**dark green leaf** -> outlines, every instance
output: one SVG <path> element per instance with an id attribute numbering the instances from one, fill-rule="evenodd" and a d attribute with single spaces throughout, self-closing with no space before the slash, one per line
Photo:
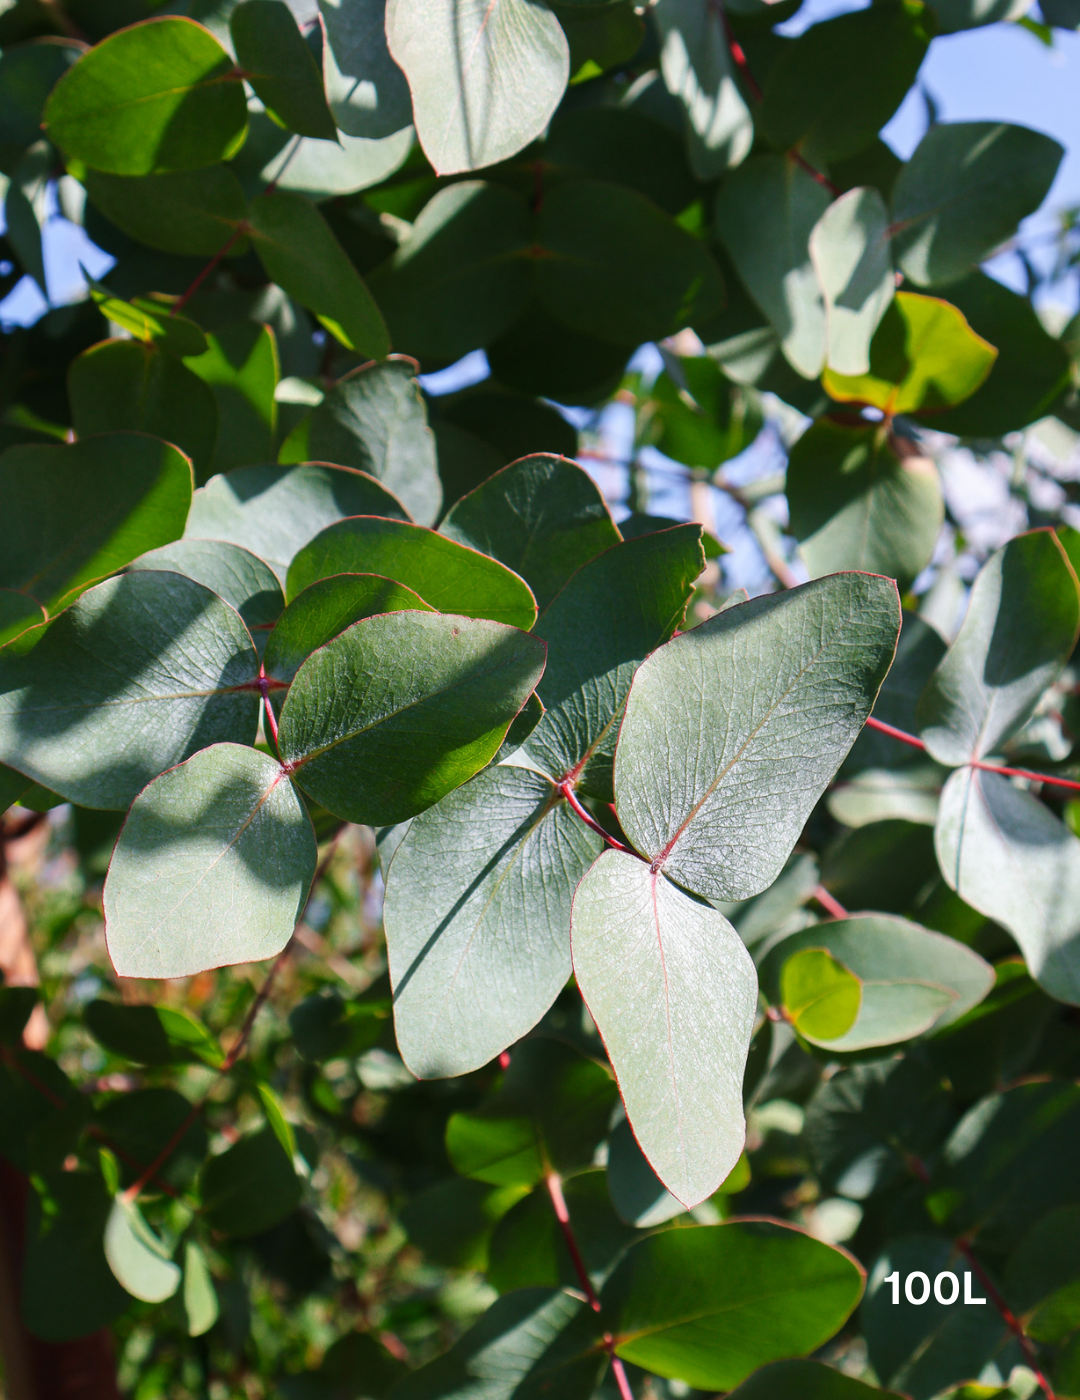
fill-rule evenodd
<path id="1" fill-rule="evenodd" d="M 568 1292 L 531 1288 L 514 1292 L 495 1302 L 481 1320 L 446 1354 L 400 1382 L 391 1393 L 392 1400 L 437 1400 L 452 1395 L 457 1400 L 538 1400 L 557 1393 L 559 1400 L 590 1400 L 606 1361 L 600 1341 L 600 1325 L 587 1303 Z"/>
<path id="2" fill-rule="evenodd" d="M 495 1224 L 527 1191 L 519 1186 L 495 1187 L 466 1178 L 454 1177 L 420 1193 L 402 1207 L 401 1221 L 410 1241 L 431 1260 L 444 1266 L 471 1269 L 486 1268 L 488 1243 Z"/>
<path id="3" fill-rule="evenodd" d="M 69 603 L 90 584 L 124 566 L 140 554 L 179 537 L 191 502 L 191 468 L 178 451 L 143 435 L 116 434 L 66 446 L 25 445 L 11 448 L 0 457 L 0 517 L 20 522 L 18 531 L 7 539 L 0 561 L 0 586 L 27 592 L 54 614 Z"/>
<path id="4" fill-rule="evenodd" d="M 204 169 L 138 177 L 105 174 L 95 170 L 86 171 L 85 184 L 91 203 L 115 226 L 140 243 L 170 254 L 210 257 L 216 255 L 235 234 L 245 215 L 248 206 L 243 190 L 231 166 L 217 164 Z M 247 239 L 236 239 L 229 251 L 236 255 L 247 248 Z"/>
<path id="5" fill-rule="evenodd" d="M 388 958 L 395 991 L 395 1025 L 402 1056 L 416 1074 L 429 1077 L 463 1073 L 485 1064 L 531 1029 L 548 1009 L 570 976 L 570 906 L 576 884 L 601 849 L 601 841 L 575 817 L 547 778 L 520 768 L 496 766 L 481 774 L 414 821 L 397 850 L 388 881 L 385 910 Z M 521 958 L 528 958 L 529 979 L 520 976 Z"/>
<path id="6" fill-rule="evenodd" d="M 0 146 L 24 148 L 41 140 L 41 120 L 46 101 L 54 85 L 85 52 L 84 46 L 65 39 L 51 36 L 9 49 L 4 39 L 5 50 L 0 60 Z"/>
<path id="7" fill-rule="evenodd" d="M 400 612 L 369 618 L 352 627 L 310 657 L 297 674 L 281 713 L 280 750 L 306 793 L 344 819 L 383 827 L 413 817 L 473 775 L 494 756 L 511 722 L 537 684 L 544 665 L 545 648 L 536 638 L 495 622 L 419 612 Z"/>
<path id="8" fill-rule="evenodd" d="M 224 1153 L 210 1160 L 201 1173 L 200 1184 L 204 1218 L 210 1227 L 231 1238 L 245 1238 L 268 1229 L 285 1218 L 299 1203 L 301 1192 L 300 1178 L 271 1128 L 265 1128 L 257 1133 L 246 1135 Z"/>
<path id="9" fill-rule="evenodd" d="M 47 620 L 45 611 L 41 605 L 24 593 L 9 589 L 0 589 L 0 646 L 6 645 L 33 627 L 38 626 Z"/>
<path id="10" fill-rule="evenodd" d="M 604 1316 L 615 1335 L 617 1354 L 648 1369 L 708 1389 L 729 1390 L 766 1362 L 816 1350 L 843 1324 L 861 1297 L 863 1274 L 852 1257 L 793 1228 L 762 1220 L 674 1230 L 644 1239 L 632 1248 L 603 1291 Z"/>
<path id="11" fill-rule="evenodd" d="M 863 725 L 894 655 L 900 621 L 895 584 L 878 576 L 848 572 L 730 608 L 664 646 L 638 670 L 627 703 L 615 764 L 616 803 L 623 829 L 652 865 L 699 893 L 720 899 L 746 899 L 767 887 L 779 874 L 812 810 Z M 756 833 L 752 848 L 736 837 L 750 828 Z"/>
<path id="12" fill-rule="evenodd" d="M 419 594 L 429 605 L 444 612 L 492 620 L 527 629 L 536 621 L 536 604 L 526 582 L 496 560 L 422 526 L 363 515 L 328 527 L 300 551 L 289 568 L 287 594 L 290 601 L 316 581 L 341 574 L 373 573 L 395 580 Z"/>
<path id="13" fill-rule="evenodd" d="M 204 354 L 189 359 L 186 366 L 210 387 L 217 404 L 217 434 L 208 474 L 212 475 L 245 465 L 268 461 L 271 457 L 277 422 L 276 388 L 278 381 L 278 356 L 275 336 L 269 325 L 255 325 L 250 322 L 236 322 L 222 327 L 208 337 L 209 347 Z"/>
<path id="14" fill-rule="evenodd" d="M 239 66 L 245 70 L 245 76 L 271 116 L 287 128 L 301 135 L 335 141 L 338 134 L 323 91 L 322 75 L 290 9 L 282 0 L 244 0 L 230 15 L 230 30 Z"/>
<path id="15" fill-rule="evenodd" d="M 805 146 L 815 159 L 826 160 L 853 155 L 866 146 L 897 110 L 915 79 L 936 26 L 919 0 L 885 0 L 867 9 L 830 18 L 807 29 L 794 43 L 785 47 L 767 75 L 758 121 L 768 141 L 778 152 Z"/>
<path id="16" fill-rule="evenodd" d="M 656 445 L 662 453 L 690 467 L 711 470 L 740 453 L 754 441 L 763 424 L 763 417 L 757 396 L 728 380 L 716 360 L 706 356 L 679 359 L 675 370 L 666 370 L 657 378 L 650 392 L 657 432 Z"/>
<path id="17" fill-rule="evenodd" d="M 876 1396 L 886 1400 L 902 1400 L 895 1392 L 885 1392 L 817 1361 L 779 1361 L 756 1372 L 731 1394 L 731 1400 L 872 1400 Z"/>
<path id="18" fill-rule="evenodd" d="M 354 1058 L 370 1048 L 381 1033 L 389 1011 L 384 1003 L 357 1001 L 346 1003 L 335 990 L 326 989 L 304 999 L 289 1013 L 289 1027 L 299 1052 L 304 1059 L 315 1063 L 342 1057 Z"/>
<path id="19" fill-rule="evenodd" d="M 211 743 L 254 741 L 260 703 L 257 690 L 241 690 L 258 676 L 258 659 L 246 628 L 235 611 L 201 585 L 174 573 L 137 571 L 95 586 L 56 621 L 27 656 L 0 653 L 0 756 L 41 783 L 86 807 L 125 808 L 151 778 Z"/>
<path id="20" fill-rule="evenodd" d="M 0 1151 L 16 1169 L 24 1174 L 58 1169 L 68 1154 L 74 1150 L 88 1115 L 88 1103 L 54 1061 L 37 1052 L 17 1048 L 8 1051 L 0 1071 Z"/>
<path id="21" fill-rule="evenodd" d="M 375 574 L 343 574 L 319 580 L 301 591 L 281 616 L 269 637 L 264 657 L 266 674 L 277 681 L 289 683 L 309 655 L 356 622 L 368 617 L 403 610 L 435 611 L 409 588 Z"/>
<path id="22" fill-rule="evenodd" d="M 197 169 L 231 157 L 246 135 L 246 110 L 242 84 L 227 77 L 233 66 L 227 53 L 206 29 L 190 20 L 172 17 L 152 20 L 117 31 L 84 55 L 54 88 L 45 109 L 44 125 L 50 139 L 62 150 L 95 169 L 128 176 Z"/>
<path id="23" fill-rule="evenodd" d="M 2 986 L 0 990 L 0 1045 L 17 1045 L 21 1042 L 24 1029 L 39 999 L 37 987 L 25 986 Z"/>
<path id="24" fill-rule="evenodd" d="M 390 340 L 382 316 L 369 291 L 316 206 L 298 194 L 282 190 L 266 191 L 253 201 L 249 213 L 251 239 L 268 276 L 313 313 L 344 347 L 368 358 L 383 359 L 390 351 Z"/>
<path id="25" fill-rule="evenodd" d="M 312 413 L 291 435 L 281 450 L 281 462 L 304 461 L 331 462 L 366 472 L 402 501 L 414 518 L 424 524 L 433 524 L 441 510 L 441 491 L 436 467 L 435 444 L 415 376 L 416 362 L 397 356 L 387 363 L 362 367 L 341 379 Z"/>
<path id="26" fill-rule="evenodd" d="M 27 1234 L 22 1280 L 22 1319 L 31 1334 L 47 1342 L 64 1342 L 93 1333 L 113 1322 L 131 1301 L 110 1270 L 103 1248 L 104 1231 L 113 1205 L 99 1173 L 57 1171 L 42 1184 L 47 1196 L 44 1202 L 36 1190 L 28 1195 Z"/>
<path id="27" fill-rule="evenodd" d="M 529 456 L 508 466 L 456 503 L 439 529 L 449 538 L 493 557 L 524 578 L 534 592 L 539 607 L 544 609 L 577 569 L 620 540 L 605 501 L 591 479 L 577 464 L 556 456 Z"/>
<path id="28" fill-rule="evenodd" d="M 201 380 L 170 354 L 137 340 L 110 340 L 90 349 L 73 361 L 69 369 L 68 384 L 74 424 L 80 437 L 124 431 L 146 433 L 174 444 L 192 460 L 197 482 L 206 479 L 217 430 L 217 407 L 211 392 Z"/>
<path id="29" fill-rule="evenodd" d="M 163 1065 L 193 1061 L 218 1065 L 224 1057 L 216 1040 L 201 1024 L 179 1009 L 165 1006 L 129 1005 L 98 999 L 89 1004 L 84 1013 L 84 1020 L 95 1039 L 111 1052 L 140 1064 Z"/>
<path id="30" fill-rule="evenodd" d="M 178 357 L 202 354 L 207 348 L 207 340 L 199 324 L 177 313 L 168 299 L 138 298 L 127 301 L 112 294 L 108 288 L 86 276 L 91 298 L 106 319 L 120 326 L 138 340 L 154 344 Z"/>

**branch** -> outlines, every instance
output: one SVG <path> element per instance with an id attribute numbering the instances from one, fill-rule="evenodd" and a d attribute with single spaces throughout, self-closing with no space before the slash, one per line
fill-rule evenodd
<path id="1" fill-rule="evenodd" d="M 575 793 L 573 782 L 565 780 L 557 786 L 557 790 L 561 796 L 565 798 L 576 815 L 591 829 L 601 836 L 609 846 L 624 853 L 635 854 L 629 848 L 607 832 L 583 806 Z"/>
<path id="2" fill-rule="evenodd" d="M 545 1184 L 575 1270 L 590 1307 L 598 1314 L 601 1310 L 601 1305 L 576 1240 L 562 1188 L 561 1176 L 551 1171 L 545 1179 Z M 604 1333 L 603 1344 L 610 1357 L 613 1372 L 622 1400 L 635 1400 L 621 1359 L 615 1355 L 615 1340 L 611 1333 Z"/>
<path id="3" fill-rule="evenodd" d="M 974 759 L 965 765 L 979 770 L 993 772 L 1001 775 L 1018 777 L 1028 780 L 1075 791 L 1080 791 L 1080 782 L 1066 779 L 1035 770 L 1022 769 L 998 765 Z M 870 715 L 866 721 L 866 725 L 888 735 L 896 740 L 925 751 L 926 746 L 923 740 Z"/>

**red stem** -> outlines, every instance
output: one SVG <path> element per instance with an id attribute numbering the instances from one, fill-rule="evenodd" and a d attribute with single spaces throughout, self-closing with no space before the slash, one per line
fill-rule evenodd
<path id="1" fill-rule="evenodd" d="M 187 304 L 240 238 L 247 234 L 249 227 L 246 221 L 241 221 L 217 253 L 212 257 L 170 309 L 170 315 L 175 315 Z"/>
<path id="2" fill-rule="evenodd" d="M 259 689 L 263 702 L 263 710 L 267 726 L 271 734 L 275 750 L 280 755 L 277 720 L 269 698 L 271 684 L 265 673 L 264 665 L 260 663 L 259 682 Z"/>
<path id="3" fill-rule="evenodd" d="M 624 853 L 633 854 L 627 846 L 620 842 L 604 829 L 584 807 L 576 795 L 572 782 L 565 780 L 557 786 L 557 790 L 567 801 L 577 816 L 591 829 L 601 836 L 609 846 Z"/>
<path id="4" fill-rule="evenodd" d="M 981 760 L 973 759 L 966 766 L 1007 776 L 1014 776 L 1075 791 L 1080 791 L 1080 782 L 1066 779 L 1034 770 L 1021 769 L 992 764 Z M 922 740 L 870 715 L 866 722 L 867 726 L 887 734 L 891 737 L 921 750 L 925 750 L 926 746 Z"/>
<path id="5" fill-rule="evenodd" d="M 842 904 L 822 885 L 818 884 L 813 891 L 812 898 L 825 909 L 832 919 L 844 919 L 848 917 L 848 912 Z"/>
<path id="6" fill-rule="evenodd" d="M 545 1182 L 555 1215 L 560 1227 L 577 1276 L 590 1307 L 598 1314 L 601 1310 L 601 1305 L 577 1243 L 562 1189 L 561 1177 L 554 1171 L 547 1175 Z M 613 1372 L 622 1400 L 635 1400 L 622 1362 L 615 1354 L 615 1340 L 611 1333 L 605 1333 L 603 1337 L 604 1346 L 610 1357 Z"/>

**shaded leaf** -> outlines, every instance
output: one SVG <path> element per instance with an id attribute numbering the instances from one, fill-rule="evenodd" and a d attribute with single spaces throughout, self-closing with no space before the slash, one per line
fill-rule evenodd
<path id="1" fill-rule="evenodd" d="M 661 40 L 661 69 L 667 89 L 682 102 L 687 112 L 690 161 L 696 176 L 702 180 L 713 179 L 744 160 L 753 142 L 753 119 L 738 86 L 722 17 L 710 8 L 681 0 L 659 0 L 654 13 Z"/>
<path id="2" fill-rule="evenodd" d="M 442 495 L 437 472 L 434 437 L 427 425 L 427 413 L 415 378 L 416 362 L 397 356 L 385 364 L 364 366 L 341 379 L 285 443 L 279 458 L 283 462 L 310 460 L 331 462 L 363 471 L 381 482 L 422 524 L 433 524 L 440 512 Z"/>
<path id="3" fill-rule="evenodd" d="M 264 1231 L 284 1219 L 299 1204 L 301 1184 L 292 1164 L 271 1128 L 264 1128 L 258 1132 L 246 1135 L 223 1153 L 209 1160 L 201 1175 L 200 1182 L 204 1218 L 209 1226 L 230 1238 L 246 1238 Z"/>
<path id="4" fill-rule="evenodd" d="M 88 169 L 84 181 L 90 201 L 111 223 L 138 242 L 170 254 L 213 257 L 235 233 L 246 214 L 247 202 L 241 185 L 231 165 L 219 164 L 192 171 L 140 176 L 113 175 Z M 247 239 L 237 239 L 229 253 L 235 255 L 247 250 Z"/>
<path id="5" fill-rule="evenodd" d="M 455 504 L 439 529 L 446 537 L 490 555 L 520 575 L 530 585 L 539 607 L 544 609 L 577 569 L 620 540 L 603 496 L 586 473 L 577 464 L 559 457 L 538 454 L 510 464 Z"/>
<path id="6" fill-rule="evenodd" d="M 745 899 L 765 889 L 778 876 L 814 806 L 857 736 L 893 658 L 900 612 L 894 583 L 873 575 L 848 572 L 733 607 L 666 644 L 638 669 L 627 703 L 615 764 L 616 803 L 622 828 L 654 867 L 699 893 L 720 899 Z"/>
<path id="7" fill-rule="evenodd" d="M 222 741 L 253 742 L 261 703 L 257 691 L 241 689 L 257 677 L 258 660 L 246 628 L 235 611 L 201 585 L 172 572 L 137 571 L 95 586 L 62 615 L 27 655 L 0 654 L 0 755 L 31 777 L 83 806 L 125 808 L 151 778 L 209 744 Z"/>
<path id="8" fill-rule="evenodd" d="M 611 1132 L 608 1146 L 607 1181 L 612 1203 L 620 1219 L 640 1229 L 652 1228 L 684 1213 L 685 1207 L 667 1189 L 653 1170 L 637 1142 L 628 1120 L 622 1119 Z"/>
<path id="9" fill-rule="evenodd" d="M 859 569 L 895 578 L 901 591 L 906 591 L 930 561 L 944 518 L 944 505 L 936 465 L 908 439 L 899 438 L 879 424 L 855 426 L 820 418 L 799 438 L 788 456 L 787 485 L 791 533 L 803 543 L 801 551 L 813 578 L 845 569 Z"/>
<path id="10" fill-rule="evenodd" d="M 545 647 L 536 638 L 494 622 L 440 614 L 401 611 L 360 621 L 313 655 L 298 672 L 282 710 L 280 728 L 281 753 L 303 790 L 343 819 L 384 827 L 414 816 L 473 775 L 495 755 L 510 724 L 537 683 L 544 667 Z"/>
<path id="11" fill-rule="evenodd" d="M 269 113 L 285 127 L 301 135 L 335 141 L 337 133 L 323 90 L 322 75 L 288 5 L 279 0 L 245 0 L 231 12 L 230 30 L 239 66 L 245 70 L 245 76 Z"/>
<path id="12" fill-rule="evenodd" d="M 134 570 L 175 571 L 195 580 L 211 590 L 237 610 L 249 629 L 273 625 L 283 612 L 284 598 L 276 576 L 267 564 L 242 547 L 220 541 L 181 539 L 140 556 L 130 567 Z"/>
<path id="13" fill-rule="evenodd" d="M 660 451 L 687 466 L 711 470 L 740 453 L 755 440 L 763 424 L 763 416 L 757 396 L 727 379 L 717 362 L 709 356 L 680 358 L 675 373 L 666 370 L 655 380 L 649 395 L 658 431 L 656 445 Z"/>
<path id="14" fill-rule="evenodd" d="M 197 1021 L 180 1009 L 166 1006 L 130 1005 L 98 999 L 89 1003 L 84 1013 L 84 1021 L 96 1040 L 111 1052 L 140 1064 L 159 1065 L 196 1061 L 219 1065 L 224 1057 L 216 1039 Z"/>
<path id="15" fill-rule="evenodd" d="M 902 1400 L 895 1392 L 886 1392 L 820 1362 L 819 1361 L 777 1361 L 756 1372 L 732 1393 L 731 1400 L 872 1400 L 875 1396 L 890 1400 Z"/>
<path id="16" fill-rule="evenodd" d="M 309 310 L 340 343 L 359 354 L 377 360 L 389 354 L 390 340 L 381 314 L 368 289 L 316 206 L 300 195 L 281 189 L 262 193 L 253 202 L 248 213 L 252 242 L 269 278 Z"/>
<path id="17" fill-rule="evenodd" d="M 1053 998 L 1080 1006 L 1080 923 L 1077 900 L 1080 895 L 1080 841 L 1045 805 L 998 774 L 970 768 L 961 768 L 950 777 L 942 793 L 934 840 L 944 880 L 970 905 L 1008 929 L 1017 940 L 1033 977 Z"/>
<path id="18" fill-rule="evenodd" d="M 1050 137 L 1022 126 L 988 122 L 933 123 L 900 174 L 893 191 L 892 216 L 895 225 L 894 242 L 901 271 L 917 285 L 940 285 L 959 280 L 1013 234 L 1020 221 L 1039 207 L 1051 187 L 1063 155 L 1062 146 Z"/>
<path id="19" fill-rule="evenodd" d="M 275 336 L 270 326 L 236 321 L 221 327 L 208 336 L 208 348 L 203 354 L 188 360 L 187 367 L 209 386 L 217 404 L 217 434 L 208 475 L 228 471 L 236 467 L 271 460 L 277 421 L 275 392 L 278 381 L 278 356 Z"/>
<path id="20" fill-rule="evenodd" d="M 756 156 L 723 182 L 716 206 L 716 228 L 750 294 L 773 325 L 789 363 L 805 378 L 816 378 L 826 358 L 826 322 L 822 295 L 808 249 L 810 234 L 829 206 L 829 194 L 796 163 L 779 156 Z"/>
<path id="21" fill-rule="evenodd" d="M 407 81 L 390 54 L 386 39 L 385 0 L 318 0 L 327 38 L 323 53 L 325 87 L 331 111 L 339 128 L 350 136 L 376 139 L 391 136 L 412 123 L 412 102 Z"/>
<path id="22" fill-rule="evenodd" d="M 31 628 L 42 624 L 48 619 L 43 607 L 26 594 L 10 589 L 0 589 L 0 646 L 6 645 L 20 636 Z"/>

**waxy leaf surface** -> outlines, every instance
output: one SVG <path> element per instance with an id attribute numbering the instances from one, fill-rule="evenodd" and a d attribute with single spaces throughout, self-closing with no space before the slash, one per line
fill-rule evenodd
<path id="1" fill-rule="evenodd" d="M 572 918 L 573 965 L 576 979 L 610 1056 L 634 1134 L 658 1176 L 675 1197 L 689 1207 L 709 1197 L 726 1178 L 742 1152 L 745 1133 L 742 1099 L 742 1077 L 757 1004 L 757 978 L 750 956 L 729 922 L 711 906 L 692 898 L 634 856 L 610 850 L 601 855 L 576 890 Z"/>
<path id="2" fill-rule="evenodd" d="M 221 540 L 240 545 L 268 563 L 284 586 L 289 566 L 298 552 L 328 526 L 349 516 L 378 515 L 407 521 L 409 515 L 400 501 L 372 477 L 352 469 L 312 462 L 289 466 L 268 465 L 245 467 L 216 478 L 194 493 L 184 538 Z"/>
<path id="3" fill-rule="evenodd" d="M 260 702 L 257 691 L 242 689 L 258 677 L 258 659 L 249 634 L 237 613 L 203 585 L 172 572 L 136 571 L 92 588 L 48 628 L 31 652 L 21 656 L 0 652 L 0 759 L 81 806 L 124 809 L 151 778 L 216 741 L 254 742 Z"/>
<path id="4" fill-rule="evenodd" d="M 249 628 L 272 625 L 284 610 L 284 598 L 276 576 L 267 564 L 240 546 L 219 541 L 183 539 L 144 554 L 130 565 L 133 570 L 175 571 L 204 585 L 236 609 Z"/>
<path id="5" fill-rule="evenodd" d="M 544 669 L 545 648 L 538 638 L 495 622 L 423 612 L 398 612 L 360 621 L 309 658 L 296 676 L 282 710 L 280 726 L 281 752 L 303 790 L 343 819 L 378 826 L 391 825 L 417 815 L 485 766 L 497 751 L 510 724 L 535 687 Z"/>
<path id="6" fill-rule="evenodd" d="M 570 909 L 575 887 L 603 846 L 600 838 L 577 819 L 548 778 L 520 768 L 495 765 L 414 820 L 395 855 L 387 887 L 385 922 L 398 1044 L 405 1062 L 421 1078 L 460 1074 L 481 1067 L 522 1036 L 544 1015 L 570 976 Z"/>
<path id="7" fill-rule="evenodd" d="M 204 354 L 187 359 L 187 368 L 209 386 L 217 404 L 217 433 L 208 475 L 226 472 L 240 466 L 268 461 L 271 457 L 277 418 L 275 395 L 279 374 L 277 347 L 274 334 L 269 326 L 242 322 L 223 325 L 207 337 L 208 347 Z"/>
<path id="8" fill-rule="evenodd" d="M 105 888 L 106 940 L 114 966 L 122 976 L 162 978 L 187 976 L 213 967 L 260 960 L 276 955 L 285 946 L 303 909 L 318 860 L 314 831 L 300 798 L 276 761 L 248 747 L 217 743 L 151 782 L 136 800 L 121 832 Z"/>
<path id="9" fill-rule="evenodd" d="M 491 619 L 528 630 L 536 620 L 536 604 L 526 582 L 497 561 L 422 526 L 365 515 L 331 525 L 301 550 L 289 568 L 287 594 L 290 600 L 317 580 L 345 573 L 375 573 L 394 580 L 417 592 L 429 605 L 441 611 Z"/>
<path id="10" fill-rule="evenodd" d="M 697 893 L 720 899 L 745 899 L 765 889 L 779 874 L 813 808 L 858 735 L 894 655 L 901 613 L 894 583 L 878 576 L 848 572 L 733 607 L 668 643 L 639 668 L 628 699 L 615 760 L 616 804 L 624 831 L 652 864 Z"/>
<path id="11" fill-rule="evenodd" d="M 864 374 L 870 369 L 870 342 L 895 293 L 888 232 L 889 214 L 881 194 L 872 188 L 856 188 L 836 199 L 819 219 L 810 236 L 810 255 L 824 295 L 828 366 L 841 374 Z"/>
<path id="12" fill-rule="evenodd" d="M 147 1303 L 160 1303 L 172 1296 L 180 1285 L 182 1271 L 169 1257 L 164 1245 L 151 1231 L 136 1203 L 122 1195 L 115 1198 L 105 1229 L 104 1246 L 106 1258 L 116 1278 L 131 1295 Z"/>
<path id="13" fill-rule="evenodd" d="M 747 157 L 753 141 L 753 120 L 736 80 L 736 73 L 721 15 L 709 7 L 696 5 L 693 0 L 659 0 L 654 12 L 661 39 L 661 69 L 667 89 L 683 103 L 688 119 L 690 161 L 695 174 L 700 180 L 712 180 Z"/>
<path id="14" fill-rule="evenodd" d="M 935 834 L 938 859 L 944 879 L 966 902 L 1009 930 L 1019 943 L 1031 974 L 1053 998 L 1080 1006 L 1080 841 L 1049 808 L 999 774 L 966 767 L 954 772 L 943 789 Z"/>
<path id="15" fill-rule="evenodd" d="M 282 0 L 246 0 L 234 9 L 230 18 L 230 29 L 238 64 L 268 112 L 288 129 L 300 135 L 331 141 L 336 140 L 337 131 L 324 94 L 322 75 L 290 9 Z"/>
<path id="16" fill-rule="evenodd" d="M 412 103 L 407 81 L 388 50 L 385 20 L 386 0 L 318 0 L 327 40 L 323 55 L 325 86 L 330 107 L 340 131 L 352 137 L 377 139 L 391 136 L 412 124 Z"/>
<path id="17" fill-rule="evenodd" d="M 68 445 L 26 445 L 11 448 L 0 457 L 0 517 L 18 522 L 18 529 L 7 537 L 0 561 L 0 588 L 22 590 L 55 614 L 93 582 L 123 567 L 141 553 L 180 537 L 191 501 L 191 468 L 176 449 L 147 436 L 125 432 Z"/>
<path id="18" fill-rule="evenodd" d="M 1058 678 L 1073 649 L 1080 626 L 1080 597 L 1074 572 L 1054 532 L 1037 529 L 1016 537 L 989 558 L 976 579 L 961 630 L 928 682 L 918 706 L 920 733 L 932 758 L 954 767 L 992 753 L 1027 720 L 1046 688 Z"/>

